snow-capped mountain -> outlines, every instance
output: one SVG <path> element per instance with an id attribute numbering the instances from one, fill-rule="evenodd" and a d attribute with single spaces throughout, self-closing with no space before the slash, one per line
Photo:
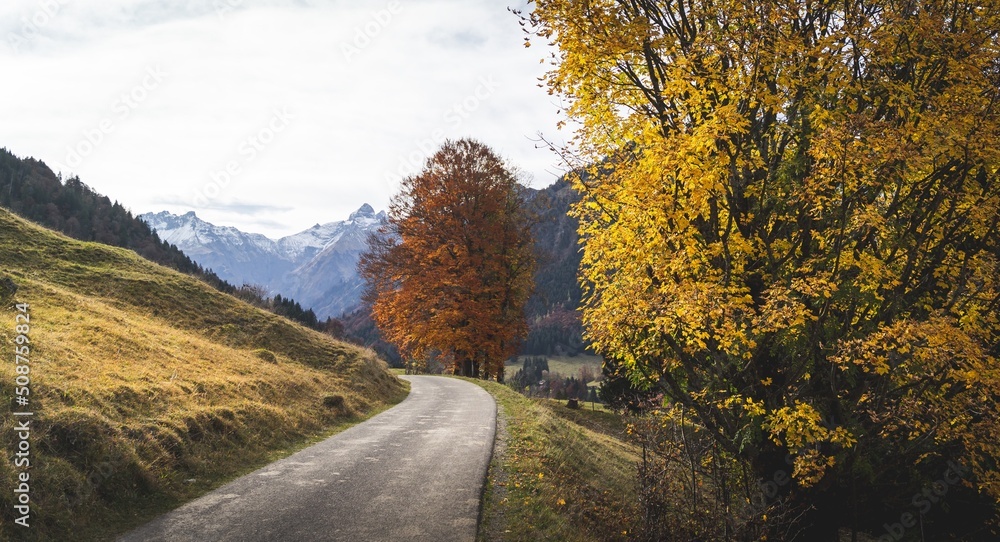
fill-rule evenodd
<path id="1" fill-rule="evenodd" d="M 175 245 L 203 267 L 212 269 L 223 279 L 235 285 L 257 284 L 283 296 L 293 298 L 305 307 L 314 309 L 318 317 L 336 316 L 357 306 L 364 286 L 355 269 L 360 255 L 365 249 L 368 234 L 378 228 L 387 219 L 384 212 L 377 213 L 366 203 L 344 221 L 318 224 L 302 232 L 276 240 L 258 234 L 246 233 L 232 227 L 217 226 L 198 218 L 193 211 L 179 216 L 168 212 L 150 213 L 139 216 L 164 240 Z"/>

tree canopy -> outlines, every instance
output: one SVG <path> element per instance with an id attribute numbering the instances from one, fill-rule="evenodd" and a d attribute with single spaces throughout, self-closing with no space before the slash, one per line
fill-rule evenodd
<path id="1" fill-rule="evenodd" d="M 747 461 L 761 477 L 770 477 L 790 454 L 793 465 L 792 497 L 810 501 L 816 511 L 806 516 L 827 537 L 842 525 L 879 522 L 954 461 L 971 468 L 970 484 L 994 503 L 1000 496 L 998 395 L 1000 391 L 1000 267 L 1000 171 L 1000 3 L 951 1 L 615 0 L 537 0 L 527 20 L 535 34 L 557 46 L 546 82 L 552 93 L 566 98 L 568 118 L 578 122 L 571 148 L 583 163 L 598 164 L 574 184 L 584 197 L 574 210 L 582 222 L 585 327 L 596 349 L 620 362 L 635 382 L 663 389 L 673 409 L 684 409 L 731 456 Z M 853 502 L 851 515 L 831 508 L 837 503 Z"/>
<path id="2" fill-rule="evenodd" d="M 455 374 L 503 379 L 504 360 L 516 353 L 519 341 L 527 332 L 523 308 L 531 291 L 534 262 L 529 222 L 523 210 L 523 194 L 514 171 L 487 146 L 475 140 L 448 141 L 427 161 L 421 173 L 403 179 L 401 190 L 390 204 L 387 227 L 370 238 L 368 251 L 362 256 L 359 268 L 368 285 L 367 300 L 371 303 L 373 318 L 388 340 L 397 346 L 404 358 L 413 359 L 437 355 L 447 358 Z"/>

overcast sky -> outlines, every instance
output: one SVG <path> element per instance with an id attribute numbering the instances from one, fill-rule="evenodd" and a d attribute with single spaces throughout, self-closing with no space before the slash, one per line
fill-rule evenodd
<path id="1" fill-rule="evenodd" d="M 444 139 L 471 136 L 486 142 L 528 175 L 534 188 L 550 185 L 561 172 L 558 159 L 535 142 L 539 133 L 560 142 L 566 135 L 556 129 L 559 103 L 537 84 L 545 69 L 537 42 L 525 49 L 518 20 L 506 7 L 523 5 L 524 0 L 7 0 L 0 5 L 0 65 L 5 76 L 0 89 L 0 145 L 17 155 L 37 157 L 65 176 L 72 175 L 138 213 L 165 210 L 179 213 L 193 210 L 208 221 L 280 238 L 319 223 L 343 219 L 365 202 L 384 210 L 402 175 L 414 172 Z"/>

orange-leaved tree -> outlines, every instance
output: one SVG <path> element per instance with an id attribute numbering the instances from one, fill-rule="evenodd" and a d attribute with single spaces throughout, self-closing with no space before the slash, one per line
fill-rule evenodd
<path id="1" fill-rule="evenodd" d="M 530 223 L 524 209 L 524 191 L 514 171 L 486 145 L 474 140 L 448 141 L 428 160 L 420 173 L 403 179 L 401 190 L 390 204 L 387 226 L 369 239 L 369 249 L 361 258 L 359 268 L 368 285 L 366 297 L 371 306 L 374 321 L 389 341 L 395 344 L 406 359 L 425 359 L 431 355 L 444 356 L 455 374 L 503 380 L 504 361 L 514 353 L 528 330 L 523 309 L 533 286 L 534 259 Z"/>
<path id="2" fill-rule="evenodd" d="M 791 0 L 536 0 L 527 18 L 534 32 L 557 48 L 547 86 L 567 100 L 569 117 L 579 122 L 572 150 L 601 169 L 575 183 L 585 197 L 576 209 L 584 242 L 585 326 L 594 347 L 624 364 L 635 381 L 663 390 L 672 408 L 686 414 L 730 456 L 743 460 L 765 481 L 788 468 L 787 496 L 811 509 L 800 518 L 808 539 L 836 539 L 838 527 L 890 528 L 890 538 L 919 524 L 942 535 L 978 525 L 932 525 L 944 510 L 962 510 L 976 492 L 993 504 L 1000 498 L 1000 229 L 1000 2 L 948 0 L 846 0 L 834 2 Z M 934 517 L 910 498 L 939 482 L 947 471 L 955 482 L 947 500 L 934 492 Z M 960 484 L 948 466 L 949 462 L 969 469 Z M 897 529 L 902 512 L 913 519 Z"/>

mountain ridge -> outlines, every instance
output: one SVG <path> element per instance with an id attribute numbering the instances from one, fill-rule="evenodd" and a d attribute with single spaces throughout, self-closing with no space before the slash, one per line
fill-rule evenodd
<path id="1" fill-rule="evenodd" d="M 315 225 L 303 231 L 277 239 L 272 239 L 261 234 L 244 232 L 231 226 L 219 226 L 199 218 L 193 210 L 180 216 L 166 211 L 139 215 L 163 240 L 175 245 L 205 268 L 210 268 L 223 279 L 233 283 L 259 285 L 271 293 L 294 298 L 315 311 L 320 318 L 335 317 L 358 306 L 364 285 L 356 271 L 357 260 L 365 248 L 367 236 L 386 221 L 386 212 L 376 212 L 372 206 L 366 203 L 344 220 Z"/>
<path id="2" fill-rule="evenodd" d="M 391 362 L 398 362 L 398 353 L 383 343 L 361 302 L 365 285 L 357 273 L 357 263 L 366 246 L 367 234 L 386 221 L 386 212 L 377 212 L 367 202 L 345 220 L 315 225 L 298 233 L 275 239 L 225 226 L 215 226 L 198 218 L 193 211 L 180 216 L 165 212 L 140 215 L 163 239 L 176 245 L 199 264 L 232 283 L 261 285 L 272 295 L 290 296 L 314 311 L 320 320 L 338 318 L 343 338 L 373 348 Z M 576 220 L 568 212 L 579 197 L 565 177 L 542 189 L 525 188 L 525 203 L 532 218 L 538 268 L 535 275 L 536 288 L 526 307 L 529 329 L 521 354 L 542 355 L 575 355 L 587 349 L 579 313 L 582 294 L 577 275 L 581 258 Z M 205 238 L 195 242 L 195 228 L 205 229 Z"/>

